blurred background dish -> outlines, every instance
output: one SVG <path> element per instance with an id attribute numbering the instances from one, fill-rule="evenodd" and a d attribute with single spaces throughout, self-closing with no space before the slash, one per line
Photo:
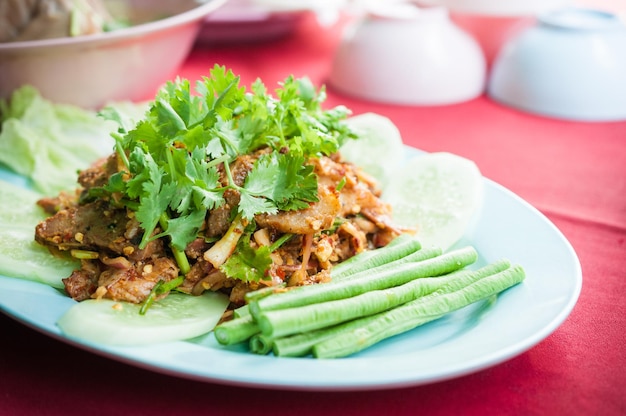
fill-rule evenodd
<path id="1" fill-rule="evenodd" d="M 346 6 L 347 0 L 293 0 L 289 1 L 279 0 L 229 0 L 223 7 L 206 17 L 198 37 L 198 43 L 212 45 L 217 44 L 266 42 L 283 37 L 293 32 L 308 15 L 314 14 L 323 24 L 328 25 L 335 23 Z"/>
<path id="2" fill-rule="evenodd" d="M 263 42 L 279 38 L 294 31 L 308 10 L 275 11 L 262 5 L 245 0 L 231 0 L 214 13 L 206 17 L 198 35 L 198 42 L 204 44 L 247 43 Z"/>
<path id="3" fill-rule="evenodd" d="M 498 102 L 521 110 L 556 118 L 584 121 L 605 121 L 626 120 L 626 25 L 615 14 L 598 10 L 572 7 L 549 12 L 538 17 L 537 23 L 523 31 L 506 43 L 494 61 L 488 87 L 488 95 Z"/>
<path id="4" fill-rule="evenodd" d="M 353 96 L 380 102 L 409 105 L 440 105 L 456 103 L 472 99 L 484 91 L 486 72 L 485 59 L 479 46 L 474 39 L 451 22 L 446 9 L 439 7 L 421 8 L 409 3 L 380 3 L 378 7 L 371 7 L 362 19 L 355 21 L 353 25 L 346 28 L 344 36 L 333 61 L 329 82 L 334 89 Z"/>
<path id="5" fill-rule="evenodd" d="M 115 21 L 123 22 L 123 26 L 110 31 L 102 31 L 74 36 L 57 36 L 41 39 L 9 41 L 0 44 L 0 98 L 5 98 L 22 85 L 29 84 L 38 89 L 44 97 L 56 102 L 76 105 L 88 108 L 98 108 L 110 101 L 140 101 L 153 97 L 158 87 L 172 77 L 194 44 L 204 18 L 222 5 L 226 0 L 181 0 L 177 1 L 147 0 L 112 0 L 110 9 Z M 3 0 L 3 13 L 11 13 L 7 8 L 11 0 Z M 102 4 L 106 6 L 110 3 L 106 0 Z M 70 25 L 77 23 L 69 19 Z"/>
<path id="6" fill-rule="evenodd" d="M 126 14 L 122 9 L 117 17 L 114 12 L 112 0 L 4 0 L 0 5 L 0 42 L 11 42 L 37 40 L 70 36 L 84 35 L 104 32 L 127 24 Z M 114 6 L 125 6 L 121 1 Z"/>

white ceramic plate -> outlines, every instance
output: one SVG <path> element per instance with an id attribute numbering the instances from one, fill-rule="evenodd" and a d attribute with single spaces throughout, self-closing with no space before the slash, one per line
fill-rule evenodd
<path id="1" fill-rule="evenodd" d="M 211 334 L 190 341 L 169 343 L 145 347 L 117 347 L 79 342 L 65 338 L 55 325 L 56 320 L 75 302 L 59 291 L 40 284 L 13 278 L 0 276 L 0 310 L 19 321 L 43 333 L 78 347 L 109 358 L 157 372 L 190 379 L 241 386 L 301 390 L 359 390 L 393 388 L 424 384 L 453 378 L 493 366 L 522 353 L 546 338 L 566 319 L 577 301 L 582 284 L 580 263 L 571 245 L 551 222 L 530 205 L 503 187 L 486 179 L 484 206 L 475 223 L 458 246 L 472 244 L 480 253 L 480 264 L 506 258 L 524 266 L 528 276 L 524 282 L 502 293 L 495 302 L 485 302 L 471 306 L 406 333 L 387 340 L 356 355 L 342 359 L 318 360 L 311 358 L 280 358 L 250 354 L 241 347 L 228 348 L 218 345 Z M 11 178 L 5 171 L 0 178 Z"/>

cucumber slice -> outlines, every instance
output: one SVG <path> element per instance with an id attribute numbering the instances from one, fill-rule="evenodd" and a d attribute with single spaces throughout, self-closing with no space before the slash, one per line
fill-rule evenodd
<path id="1" fill-rule="evenodd" d="M 0 181 L 0 224 L 7 226 L 17 226 L 32 227 L 33 233 L 36 224 L 47 217 L 44 212 L 36 203 L 43 196 L 34 191 L 14 185 L 1 179 Z"/>
<path id="2" fill-rule="evenodd" d="M 80 267 L 80 263 L 72 259 L 65 259 L 53 256 L 47 249 L 34 241 L 34 227 L 28 228 L 20 226 L 16 227 L 8 227 L 0 224 L 0 273 L 9 277 L 14 277 L 43 283 L 56 288 L 63 288 L 62 279 L 67 277 L 76 269 Z"/>
<path id="3" fill-rule="evenodd" d="M 34 191 L 0 180 L 0 273 L 7 276 L 21 278 L 46 284 L 56 288 L 63 288 L 62 279 L 67 277 L 80 265 L 78 261 L 69 258 L 65 259 L 53 256 L 48 249 L 34 242 L 35 226 L 46 217 L 45 212 L 35 203 L 43 196 Z"/>
<path id="4" fill-rule="evenodd" d="M 339 151 L 344 159 L 353 163 L 378 180 L 380 186 L 384 187 L 393 177 L 399 163 L 404 157 L 404 148 L 400 132 L 393 122 L 387 117 L 374 113 L 366 113 L 346 119 L 346 123 L 356 132 L 359 138 L 355 140 L 347 140 Z"/>
<path id="5" fill-rule="evenodd" d="M 188 339 L 210 332 L 216 325 L 230 302 L 227 296 L 212 292 L 206 292 L 199 296 L 171 293 L 165 298 L 152 304 L 144 315 L 139 314 L 140 305 L 106 299 L 97 300 L 93 299 L 80 302 L 70 308 L 57 322 L 61 331 L 68 337 L 99 344 L 133 346 L 160 343 Z"/>
<path id="6" fill-rule="evenodd" d="M 393 206 L 393 220 L 396 225 L 418 228 L 416 237 L 424 247 L 439 247 L 445 251 L 460 240 L 472 223 L 481 207 L 484 195 L 482 174 L 474 162 L 460 156 L 445 152 L 417 155 L 401 167 L 393 181 L 389 182 L 382 195 L 382 199 Z"/>

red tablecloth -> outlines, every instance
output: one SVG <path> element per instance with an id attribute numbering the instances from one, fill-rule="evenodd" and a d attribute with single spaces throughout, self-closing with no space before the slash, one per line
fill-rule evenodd
<path id="1" fill-rule="evenodd" d="M 251 389 L 190 381 L 153 373 L 82 351 L 38 333 L 1 314 L 2 340 L 0 344 L 0 415 L 102 415 L 119 414 L 140 415 L 233 414 L 310 415 L 458 415 L 626 415 L 626 301 L 626 123 L 583 123 L 559 121 L 525 114 L 501 106 L 484 97 L 456 105 L 437 107 L 402 107 L 364 102 L 339 95 L 329 88 L 328 105 L 345 104 L 356 114 L 371 111 L 390 117 L 398 126 L 407 144 L 429 151 L 447 150 L 475 160 L 485 175 L 510 189 L 541 210 L 569 239 L 581 260 L 584 286 L 578 302 L 568 319 L 552 335 L 527 352 L 500 365 L 461 378 L 418 387 L 382 391 L 319 393 Z M 288 75 L 308 76 L 318 85 L 326 81 L 340 29 L 321 29 L 308 20 L 293 36 L 267 43 L 195 48 L 178 74 L 191 80 L 207 74 L 215 62 L 224 65 L 241 75 L 246 86 L 259 76 L 270 87 Z"/>

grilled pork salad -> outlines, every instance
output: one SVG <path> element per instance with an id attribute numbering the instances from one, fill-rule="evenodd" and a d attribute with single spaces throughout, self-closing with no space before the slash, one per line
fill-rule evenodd
<path id="1" fill-rule="evenodd" d="M 317 91 L 308 80 L 288 77 L 272 97 L 260 81 L 254 83 L 249 94 L 232 72 L 217 66 L 197 86 L 195 95 L 186 79 L 170 83 L 159 92 L 143 120 L 131 127 L 118 113 L 104 110 L 103 115 L 120 122 L 115 152 L 78 175 L 78 192 L 38 201 L 51 216 L 36 227 L 36 241 L 54 252 L 71 253 L 82 265 L 63 281 L 66 292 L 77 301 L 100 297 L 146 305 L 174 290 L 196 296 L 208 290 L 227 293 L 233 307 L 243 305 L 246 292 L 264 287 L 282 285 L 289 287 L 328 281 L 331 267 L 365 250 L 384 246 L 401 233 L 390 221 L 391 208 L 380 200 L 376 183 L 355 166 L 342 160 L 337 151 L 343 142 L 356 137 L 343 121 L 350 113 L 342 107 L 322 111 L 323 89 Z"/>
<path id="2" fill-rule="evenodd" d="M 114 138 L 114 152 L 85 167 L 78 167 L 82 161 L 68 157 L 80 151 L 63 149 L 68 140 L 96 123 L 94 115 L 79 115 L 80 124 L 64 123 L 75 110 L 57 106 L 51 109 L 31 88 L 20 91 L 6 113 L 0 137 L 0 161 L 30 179 L 35 189 L 65 188 L 66 169 L 79 169 L 78 183 L 50 198 L 0 180 L 0 232 L 0 272 L 61 287 L 75 302 L 56 321 L 64 336 L 99 344 L 140 345 L 208 336 L 222 347 L 245 343 L 251 353 L 329 358 L 349 356 L 385 339 L 410 330 L 476 302 L 494 303 L 496 296 L 525 279 L 524 269 L 503 258 L 477 268 L 478 253 L 472 246 L 456 247 L 482 202 L 482 177 L 475 163 L 450 153 L 431 153 L 400 161 L 404 150 L 398 130 L 389 119 L 370 113 L 353 117 L 345 107 L 322 110 L 325 92 L 304 79 L 287 78 L 271 95 L 260 80 L 247 91 L 232 72 L 216 65 L 193 91 L 187 79 L 166 83 L 136 122 L 119 106 L 102 110 L 100 123 Z M 45 172 L 54 171 L 58 180 L 49 180 Z M 390 203 L 396 211 L 394 226 Z M 37 131 L 36 126 L 56 126 Z"/>

